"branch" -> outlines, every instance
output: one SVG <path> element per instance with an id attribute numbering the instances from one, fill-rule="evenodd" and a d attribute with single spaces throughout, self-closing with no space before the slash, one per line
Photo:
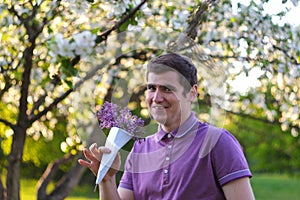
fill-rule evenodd
<path id="1" fill-rule="evenodd" d="M 105 40 L 106 40 L 108 36 L 109 36 L 111 32 L 120 28 L 122 24 L 123 24 L 128 20 L 133 17 L 138 10 L 148 1 L 146 0 L 142 0 L 144 1 L 141 1 L 139 5 L 138 5 L 131 11 L 125 16 L 117 23 L 112 27 L 101 34 L 102 35 L 97 36 L 96 41 L 96 43 L 100 43 Z"/>
<path id="2" fill-rule="evenodd" d="M 283 124 L 278 121 L 279 120 L 274 121 L 270 121 L 264 118 L 261 118 L 257 117 L 247 114 L 239 112 L 234 112 L 230 110 L 226 109 L 222 109 L 226 112 L 236 115 L 249 118 L 255 120 L 263 122 L 268 124 L 275 125 L 279 125 Z M 199 106 L 200 105 L 208 105 L 210 108 L 211 106 L 208 102 L 204 100 L 198 99 Z M 299 133 L 300 128 L 299 126 L 291 125 L 288 127 L 296 129 Z"/>
<path id="3" fill-rule="evenodd" d="M 38 100 L 32 104 L 34 105 L 33 106 L 30 112 L 30 116 L 33 115 L 34 115 L 34 111 L 37 110 L 38 110 L 38 108 L 42 105 L 45 100 L 47 96 L 47 92 L 45 90 L 45 94 L 40 96 Z"/>
<path id="4" fill-rule="evenodd" d="M 71 93 L 79 87 L 87 80 L 93 77 L 98 70 L 102 68 L 105 64 L 109 63 L 108 59 L 102 63 L 102 64 L 97 66 L 96 68 L 92 70 L 81 80 L 75 84 L 75 86 L 67 91 L 62 95 L 54 100 L 51 104 L 42 111 L 35 115 L 33 115 L 29 116 L 29 120 L 30 124 L 37 120 L 55 107 Z M 141 6 L 147 2 L 147 0 L 144 0 L 138 5 L 130 12 L 125 16 L 116 24 L 114 26 L 103 33 L 101 35 L 97 36 L 96 41 L 97 44 L 103 42 L 101 41 L 105 41 L 111 32 L 120 28 L 120 26 L 126 22 L 129 19 L 134 16 L 134 15 L 141 7 Z M 75 66 L 80 60 L 80 56 L 76 56 L 71 62 L 72 64 L 70 65 Z"/>
<path id="5" fill-rule="evenodd" d="M 45 90 L 44 89 L 44 94 L 40 96 L 38 100 L 33 103 L 33 106 L 30 112 L 29 116 L 34 116 L 34 112 L 36 109 L 37 111 L 39 107 L 44 103 L 46 98 L 47 98 L 48 94 L 49 93 Z M 50 82 L 50 84 L 54 85 L 53 86 L 54 89 L 61 81 L 59 77 L 59 75 L 54 75 L 53 74 L 52 79 Z"/>
<path id="6" fill-rule="evenodd" d="M 31 124 L 42 117 L 44 115 L 48 112 L 54 108 L 62 101 L 71 93 L 81 86 L 84 82 L 88 80 L 94 76 L 98 70 L 99 70 L 109 63 L 110 60 L 105 60 L 104 62 L 93 69 L 89 72 L 88 72 L 86 76 L 75 84 L 73 88 L 71 88 L 59 97 L 55 99 L 54 100 L 50 105 L 40 112 L 35 115 L 33 115 L 29 116 L 29 123 Z"/>
<path id="7" fill-rule="evenodd" d="M 151 49 L 149 50 L 142 50 L 132 51 L 126 54 L 123 54 L 118 57 L 118 60 L 130 58 L 136 59 L 142 61 L 147 61 L 149 60 L 149 56 L 146 55 L 150 52 L 154 53 L 154 54 L 158 52 L 160 50 L 155 49 Z"/>
<path id="8" fill-rule="evenodd" d="M 280 122 L 276 120 L 277 121 L 270 121 L 266 119 L 252 116 L 253 115 L 249 115 L 244 113 L 234 112 L 229 110 L 225 110 L 226 112 L 237 115 L 244 117 L 245 117 L 255 120 L 263 122 L 268 124 L 275 125 L 279 125 L 283 124 L 281 123 Z M 296 129 L 299 133 L 300 128 L 299 126 L 291 125 L 288 127 Z"/>
<path id="9" fill-rule="evenodd" d="M 60 165 L 68 163 L 74 156 L 70 154 L 68 154 L 62 158 L 60 158 L 50 163 L 42 176 L 39 180 L 37 185 L 38 191 L 38 199 L 45 199 L 46 196 L 47 198 L 47 193 L 46 191 L 47 187 L 49 184 L 53 179 L 60 166 Z"/>
<path id="10" fill-rule="evenodd" d="M 236 55 L 218 55 L 208 54 L 206 55 L 212 58 L 221 60 L 226 59 L 235 59 L 241 61 L 245 61 L 250 62 L 248 61 L 261 62 L 265 60 L 266 59 L 256 58 L 252 58 L 238 55 L 234 54 Z M 270 60 L 272 61 L 267 60 L 267 62 L 273 64 L 278 62 L 278 60 L 274 59 L 276 60 Z"/>
<path id="11" fill-rule="evenodd" d="M 282 52 L 283 52 L 283 53 L 286 57 L 290 58 L 291 63 L 295 65 L 299 65 L 300 64 L 297 60 L 297 59 L 292 56 L 288 54 L 287 50 L 275 45 L 275 44 L 272 43 L 272 47 L 276 50 L 278 50 Z"/>
<path id="12" fill-rule="evenodd" d="M 253 58 L 247 57 L 236 55 L 228 56 L 230 55 L 219 55 L 205 54 L 208 56 L 212 58 L 220 60 L 229 59 L 235 59 L 239 61 L 247 61 L 249 63 L 251 61 L 255 63 L 256 64 L 260 62 L 260 63 L 264 63 L 265 61 L 271 64 L 278 64 L 279 62 L 283 63 L 277 59 L 269 60 L 261 58 Z M 279 73 L 277 68 L 273 68 L 272 74 L 273 73 L 275 75 Z M 266 71 L 268 71 L 268 68 L 266 68 Z M 263 66 L 265 66 L 264 64 Z"/>
<path id="13" fill-rule="evenodd" d="M 42 25 L 39 28 L 38 33 L 41 33 L 42 32 L 44 27 L 51 21 L 60 13 L 62 12 L 60 11 L 59 11 L 58 7 L 60 6 L 61 0 L 58 0 L 56 3 L 56 7 L 55 7 L 52 9 L 47 13 L 46 14 L 42 21 Z M 49 18 L 48 14 L 51 13 L 50 15 L 51 15 Z M 41 2 L 40 6 L 42 4 Z"/>
<path id="14" fill-rule="evenodd" d="M 15 129 L 15 125 L 4 119 L 0 118 L 0 122 L 14 130 Z"/>
<path id="15" fill-rule="evenodd" d="M 37 34 L 32 34 L 35 32 L 35 28 L 36 28 L 34 23 L 30 23 L 33 18 L 36 14 L 37 8 L 39 7 L 35 6 L 34 5 L 33 10 L 32 15 L 30 15 L 26 18 L 21 17 L 23 16 L 18 15 L 17 11 L 15 10 L 14 6 L 11 6 L 11 8 L 8 8 L 9 12 L 10 12 L 18 18 L 25 27 L 27 33 L 29 37 L 29 40 L 31 43 L 34 42 L 35 39 Z M 35 35 L 34 37 L 32 36 Z M 27 3 L 26 1 L 25 3 Z"/>
<path id="16" fill-rule="evenodd" d="M 18 14 L 14 7 L 13 6 L 10 8 L 8 8 L 8 11 L 12 13 L 14 15 L 23 23 L 24 22 L 24 18 L 23 18 L 19 15 Z"/>
<path id="17" fill-rule="evenodd" d="M 184 32 L 186 33 L 186 36 L 192 39 L 195 39 L 197 35 L 199 25 L 200 25 L 202 21 L 204 21 L 208 12 L 208 8 L 217 2 L 219 0 L 207 0 L 205 1 L 200 3 L 196 12 L 193 16 L 190 22 L 188 27 L 187 28 Z"/>
<path id="18" fill-rule="evenodd" d="M 295 57 L 294 57 L 290 55 L 289 54 L 287 49 L 284 49 L 278 46 L 277 46 L 270 41 L 270 42 L 272 45 L 272 46 L 275 50 L 279 50 L 279 51 L 283 52 L 283 53 L 286 57 L 290 58 L 292 64 L 297 65 L 299 65 L 300 64 Z M 263 23 L 263 19 L 260 19 L 257 23 L 257 24 L 252 27 L 254 27 L 254 31 L 258 34 L 256 35 L 259 35 L 259 31 L 258 29 L 259 25 L 258 27 L 259 24 L 264 25 Z M 268 44 L 267 42 L 263 42 L 263 44 Z"/>
<path id="19" fill-rule="evenodd" d="M 12 84 L 12 80 L 9 75 L 5 72 L 3 73 L 4 81 L 4 87 L 1 91 L 0 89 L 0 100 L 1 100 L 4 94 L 5 93 L 11 88 Z"/>
<path id="20" fill-rule="evenodd" d="M 204 2 L 200 2 L 198 7 L 195 13 L 192 17 L 187 28 L 184 31 L 176 40 L 168 44 L 168 49 L 171 51 L 179 51 L 187 47 L 194 46 L 195 42 L 194 41 L 197 35 L 199 26 L 201 22 L 205 20 L 208 12 L 209 7 L 213 6 L 214 4 L 218 2 L 218 0 L 205 0 Z"/>
<path id="21" fill-rule="evenodd" d="M 52 20 L 56 17 L 55 16 L 60 12 L 56 10 L 59 6 L 60 1 L 58 1 L 58 3 L 54 9 L 50 11 L 51 13 L 51 17 L 48 17 L 48 12 L 46 15 L 43 19 L 42 22 L 42 24 L 38 29 L 36 33 L 37 35 L 42 32 L 42 31 L 47 24 Z M 30 115 L 33 115 L 34 111 L 38 109 L 40 105 L 44 102 L 47 96 L 47 92 L 45 92 L 45 94 L 41 96 L 40 97 L 34 104 L 32 109 L 31 110 Z M 52 79 L 55 80 L 50 83 L 54 85 L 54 88 L 58 83 L 59 82 L 55 79 Z M 39 6 L 35 5 L 35 14 L 36 12 L 38 7 Z"/>
<path id="22" fill-rule="evenodd" d="M 23 17 L 18 15 L 17 11 L 15 10 L 14 6 L 11 6 L 8 10 L 20 20 L 25 27 L 26 31 L 27 36 L 28 34 L 30 44 L 24 51 L 21 61 L 22 61 L 24 70 L 22 74 L 22 82 L 20 91 L 21 95 L 19 102 L 19 112 L 18 116 L 17 123 L 18 126 L 27 127 L 28 125 L 28 117 L 26 113 L 27 112 L 28 104 L 27 100 L 29 87 L 31 81 L 30 80 L 30 76 L 32 68 L 33 62 L 32 58 L 33 56 L 33 51 L 36 45 L 35 43 L 36 41 L 37 36 L 41 33 L 43 26 L 42 28 L 38 27 L 38 25 L 34 23 L 31 23 L 34 18 L 36 17 L 37 11 L 39 7 L 37 4 L 34 6 L 31 4 L 33 7 L 32 13 L 28 17 L 24 18 Z"/>
<path id="23" fill-rule="evenodd" d="M 38 28 L 39 29 L 38 25 L 32 21 L 36 16 L 37 12 L 37 11 L 39 7 L 37 4 L 35 5 L 32 4 L 32 2 L 30 2 L 31 6 L 33 6 L 32 10 L 31 15 L 30 15 L 25 18 L 20 18 L 24 25 L 29 38 L 29 40 L 31 43 L 35 43 L 35 41 L 40 32 L 39 32 Z"/>

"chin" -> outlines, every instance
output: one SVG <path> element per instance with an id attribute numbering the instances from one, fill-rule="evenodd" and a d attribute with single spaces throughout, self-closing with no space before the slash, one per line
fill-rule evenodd
<path id="1" fill-rule="evenodd" d="M 157 122 L 161 124 L 165 124 L 166 122 L 166 118 L 164 117 L 160 117 L 152 116 L 153 119 Z"/>

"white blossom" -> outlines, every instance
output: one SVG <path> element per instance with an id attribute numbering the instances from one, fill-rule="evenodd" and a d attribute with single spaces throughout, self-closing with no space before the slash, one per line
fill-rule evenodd
<path id="1" fill-rule="evenodd" d="M 138 24 L 137 25 L 133 25 L 129 24 L 128 27 L 128 31 L 142 31 L 142 27 L 144 26 L 145 22 L 142 20 L 138 20 Z"/>
<path id="2" fill-rule="evenodd" d="M 93 34 L 89 31 L 84 31 L 80 33 L 73 36 L 73 38 L 75 42 L 76 46 L 75 51 L 76 54 L 84 57 L 92 53 L 94 50 L 96 35 Z"/>
<path id="3" fill-rule="evenodd" d="M 141 9 L 143 13 L 146 17 L 150 17 L 152 15 L 152 11 L 151 10 L 148 6 L 146 2 L 145 4 L 142 5 Z"/>
<path id="4" fill-rule="evenodd" d="M 118 3 L 114 2 L 106 2 L 101 5 L 100 4 L 101 8 L 105 11 L 108 11 L 106 15 L 107 18 L 109 19 L 113 19 L 115 17 L 119 17 L 126 12 L 126 9 L 129 8 L 129 4 L 123 1 Z"/>
<path id="5" fill-rule="evenodd" d="M 30 10 L 26 8 L 25 8 L 21 5 L 19 5 L 15 7 L 15 9 L 20 17 L 21 15 L 26 13 L 30 13 Z"/>
<path id="6" fill-rule="evenodd" d="M 63 38 L 63 35 L 60 33 L 59 33 L 55 35 L 55 43 L 51 43 L 50 46 L 51 52 L 50 50 L 50 55 L 54 58 L 56 58 L 57 55 L 59 55 L 63 57 L 68 57 L 72 58 L 75 56 L 73 52 L 75 45 L 74 44 L 69 42 L 69 40 Z"/>
<path id="7" fill-rule="evenodd" d="M 88 8 L 89 5 L 87 1 L 77 1 L 74 3 L 70 3 L 70 10 L 74 13 L 81 14 L 85 13 L 87 8 Z"/>

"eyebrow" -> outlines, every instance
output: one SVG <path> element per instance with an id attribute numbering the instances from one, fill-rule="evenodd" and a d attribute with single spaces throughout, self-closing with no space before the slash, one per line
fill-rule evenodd
<path id="1" fill-rule="evenodd" d="M 167 88 L 173 91 L 176 91 L 176 87 L 175 87 L 171 85 L 167 85 L 169 84 L 165 85 L 158 85 L 158 86 L 162 88 Z M 147 88 L 150 87 L 156 87 L 157 85 L 155 84 L 147 84 Z"/>

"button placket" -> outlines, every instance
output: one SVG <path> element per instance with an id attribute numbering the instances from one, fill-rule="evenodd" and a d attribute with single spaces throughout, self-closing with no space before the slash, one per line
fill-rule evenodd
<path id="1" fill-rule="evenodd" d="M 165 167 L 163 171 L 164 175 L 163 174 L 164 178 L 164 184 L 168 184 L 169 181 L 170 171 L 169 172 L 171 159 L 173 145 L 174 141 L 174 137 L 171 142 L 171 143 L 168 144 L 166 150 L 165 165 L 164 165 Z M 169 133 L 167 137 L 170 138 L 171 134 L 170 134 Z M 170 136 L 170 137 L 169 136 L 170 135 Z"/>

